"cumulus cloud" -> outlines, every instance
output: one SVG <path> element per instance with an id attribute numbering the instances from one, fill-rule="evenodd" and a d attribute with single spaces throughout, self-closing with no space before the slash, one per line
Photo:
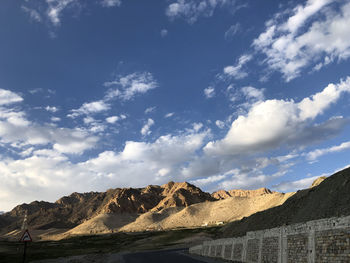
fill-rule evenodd
<path id="1" fill-rule="evenodd" d="M 307 159 L 311 161 L 313 161 L 319 158 L 320 156 L 331 153 L 334 153 L 350 149 L 350 141 L 346 141 L 348 142 L 344 142 L 339 145 L 333 146 L 328 148 L 318 149 L 317 149 L 306 154 Z"/>
<path id="2" fill-rule="evenodd" d="M 113 124 L 120 120 L 123 120 L 127 118 L 126 115 L 122 114 L 119 116 L 111 116 L 106 118 L 106 121 L 111 124 Z"/>
<path id="3" fill-rule="evenodd" d="M 248 74 L 244 68 L 245 64 L 252 60 L 253 56 L 249 54 L 245 54 L 241 56 L 240 57 L 235 65 L 227 66 L 225 67 L 223 71 L 225 75 L 231 77 L 235 79 L 242 79 L 248 76 Z"/>
<path id="4" fill-rule="evenodd" d="M 260 101 L 264 99 L 264 90 L 260 90 L 255 88 L 251 86 L 246 86 L 241 89 L 242 92 L 247 99 L 257 100 Z"/>
<path id="5" fill-rule="evenodd" d="M 23 98 L 17 94 L 11 91 L 3 89 L 0 89 L 0 106 L 7 105 L 23 101 Z"/>
<path id="6" fill-rule="evenodd" d="M 206 88 L 205 88 L 203 92 L 204 92 L 205 97 L 209 99 L 210 98 L 214 97 L 215 95 L 215 88 L 210 86 Z"/>
<path id="7" fill-rule="evenodd" d="M 115 98 L 119 98 L 126 101 L 133 99 L 136 95 L 145 93 L 149 91 L 158 87 L 158 84 L 151 73 L 147 72 L 138 72 L 123 76 L 118 76 L 115 80 L 103 83 L 107 87 L 111 87 L 106 96 L 106 100 L 114 99 Z"/>
<path id="8" fill-rule="evenodd" d="M 23 99 L 16 93 L 6 90 L 0 90 L 0 142 L 22 150 L 23 147 L 34 146 L 46 146 L 56 150 L 62 153 L 82 154 L 85 150 L 93 148 L 98 140 L 98 137 L 90 136 L 86 131 L 76 128 L 59 128 L 55 126 L 45 124 L 44 125 L 28 120 L 26 113 L 18 109 L 18 107 L 12 108 L 12 104 L 21 102 Z"/>
<path id="9" fill-rule="evenodd" d="M 107 117 L 106 120 L 108 123 L 114 124 L 115 123 L 120 119 L 119 116 L 109 116 L 111 117 Z"/>
<path id="10" fill-rule="evenodd" d="M 194 0 L 177 0 L 169 5 L 166 10 L 166 15 L 171 19 L 181 18 L 185 20 L 191 24 L 195 23 L 199 17 L 211 17 L 214 13 L 216 9 L 226 7 L 231 7 L 231 10 L 237 9 L 241 7 L 236 5 L 237 0 L 202 0 L 198 1 Z"/>
<path id="11" fill-rule="evenodd" d="M 346 59 L 350 56 L 350 30 L 349 26 L 350 20 L 350 5 L 349 1 L 343 1 L 343 4 L 339 7 L 339 11 L 334 11 L 338 8 L 336 4 L 330 4 L 338 1 L 331 0 L 309 0 L 303 5 L 299 5 L 290 12 L 290 16 L 285 20 L 286 15 L 278 14 L 271 20 L 267 22 L 266 30 L 258 38 L 254 40 L 253 45 L 257 52 L 263 53 L 266 57 L 265 62 L 271 70 L 276 70 L 281 72 L 287 82 L 299 76 L 302 70 L 308 66 L 312 66 L 314 70 L 318 70 L 329 63 Z"/>
<path id="12" fill-rule="evenodd" d="M 315 118 L 321 114 L 345 92 L 349 93 L 350 78 L 335 84 L 330 84 L 323 90 L 298 102 L 291 100 L 264 100 L 260 92 L 251 87 L 245 89 L 245 96 L 256 99 L 256 103 L 252 104 L 248 112 L 232 121 L 231 127 L 224 139 L 214 142 L 210 130 L 204 130 L 202 123 L 192 123 L 190 128 L 175 135 L 170 134 L 162 136 L 150 142 L 127 141 L 122 151 L 113 151 L 107 150 L 74 163 L 70 159 L 70 154 L 79 154 L 95 147 L 99 141 L 99 137 L 93 136 L 90 130 L 75 128 L 60 128 L 55 126 L 43 125 L 27 120 L 26 113 L 9 108 L 12 104 L 2 107 L 0 118 L 0 146 L 10 144 L 13 149 L 17 146 L 20 158 L 16 159 L 2 157 L 0 164 L 0 172 L 5 178 L 0 187 L 0 206 L 9 209 L 20 202 L 26 202 L 38 199 L 54 200 L 62 195 L 75 191 L 83 192 L 94 190 L 104 191 L 108 188 L 129 186 L 138 187 L 152 183 L 159 184 L 172 180 L 188 180 L 209 189 L 218 187 L 226 189 L 239 188 L 255 188 L 270 183 L 286 174 L 294 163 L 292 159 L 300 157 L 298 150 L 285 155 L 274 157 L 263 151 L 277 149 L 284 144 L 293 144 L 297 148 L 306 144 L 322 140 L 340 131 L 348 121 L 343 118 L 332 118 L 320 124 L 314 123 Z M 25 127 L 9 121 L 14 115 L 28 121 Z M 153 119 L 148 119 L 142 134 L 146 135 L 150 133 L 150 128 L 154 123 Z M 84 116 L 85 125 L 93 125 L 97 121 L 91 116 Z M 263 170 L 272 165 L 277 168 L 277 172 L 269 174 Z M 123 115 L 114 115 L 104 119 L 113 123 Z M 335 151 L 348 145 L 341 145 L 328 151 Z M 281 184 L 275 189 L 288 189 Z M 296 187 L 303 186 L 299 184 L 288 184 Z"/>
<path id="13" fill-rule="evenodd" d="M 150 131 L 151 126 L 153 126 L 155 122 L 154 121 L 153 119 L 149 118 L 142 128 L 140 132 L 143 136 L 145 136 L 151 134 L 151 129 Z"/>
<path id="14" fill-rule="evenodd" d="M 42 199 L 53 201 L 61 196 L 76 191 L 81 192 L 92 191 L 103 191 L 111 187 L 125 187 L 130 186 L 139 187 L 154 183 L 164 183 L 170 180 L 185 180 L 181 176 L 180 171 L 183 164 L 192 160 L 195 152 L 202 147 L 204 139 L 208 136 L 206 132 L 200 133 L 183 133 L 176 136 L 172 135 L 163 135 L 151 143 L 127 141 L 123 150 L 119 152 L 107 151 L 101 152 L 98 156 L 82 162 L 73 163 L 65 156 L 54 150 L 37 150 L 29 149 L 27 155 L 24 159 L 15 160 L 10 158 L 5 159 L 0 162 L 0 172 L 4 179 L 0 187 L 0 192 L 3 198 L 0 198 L 0 207 L 5 210 L 9 210 L 19 203 Z"/>
<path id="15" fill-rule="evenodd" d="M 63 153 L 82 154 L 85 150 L 93 148 L 97 144 L 98 138 L 94 136 L 90 136 L 90 134 L 83 130 L 77 128 L 73 129 L 67 128 L 59 128 L 47 125 L 42 125 L 19 119 L 20 120 L 12 121 L 11 119 L 6 121 L 2 120 L 0 122 L 0 137 L 2 142 L 14 145 L 27 146 L 25 145 L 44 146 L 51 147 Z"/>
<path id="16" fill-rule="evenodd" d="M 215 123 L 218 128 L 223 129 L 225 126 L 225 122 L 218 120 L 217 119 Z"/>
<path id="17" fill-rule="evenodd" d="M 81 115 L 87 115 L 97 113 L 104 111 L 106 111 L 110 109 L 110 105 L 104 101 L 102 100 L 98 100 L 100 101 L 95 101 L 87 103 L 84 103 L 80 108 L 71 110 L 72 113 L 67 116 L 73 118 L 80 116 Z"/>
<path id="18" fill-rule="evenodd" d="M 336 84 L 330 84 L 320 92 L 306 98 L 299 102 L 295 102 L 292 100 L 273 100 L 259 101 L 251 106 L 247 114 L 240 116 L 232 122 L 231 127 L 224 139 L 216 141 L 209 142 L 204 149 L 207 154 L 220 155 L 235 155 L 245 153 L 262 151 L 272 149 L 284 144 L 292 144 L 311 136 L 309 132 L 313 129 L 314 135 L 321 134 L 323 135 L 329 133 L 333 128 L 327 122 L 321 125 L 317 125 L 311 126 L 310 123 L 315 117 L 323 113 L 331 104 L 336 102 L 342 93 L 346 92 L 350 92 L 350 76 L 346 80 Z M 337 124 L 339 129 L 344 126 L 344 121 L 340 118 L 329 121 Z"/>

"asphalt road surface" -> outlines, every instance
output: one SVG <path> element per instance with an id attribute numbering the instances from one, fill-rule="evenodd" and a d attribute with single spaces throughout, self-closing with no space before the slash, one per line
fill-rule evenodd
<path id="1" fill-rule="evenodd" d="M 214 262 L 218 263 L 223 261 L 193 256 L 188 255 L 185 251 L 180 249 L 174 250 L 153 251 L 149 252 L 140 252 L 129 254 L 124 255 L 123 258 L 125 263 L 181 263 L 199 263 L 208 262 L 206 263 Z"/>

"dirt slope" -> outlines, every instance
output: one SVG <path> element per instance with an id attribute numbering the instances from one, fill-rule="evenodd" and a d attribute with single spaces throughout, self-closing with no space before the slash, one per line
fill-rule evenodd
<path id="1" fill-rule="evenodd" d="M 259 212 L 247 218 L 229 224 L 223 228 L 223 236 L 236 236 L 243 235 L 248 231 L 252 231 L 276 227 L 290 224 L 331 217 L 346 215 L 350 215 L 350 168 L 347 168 L 331 176 L 326 178 L 318 185 L 311 188 L 299 191 L 288 199 L 283 205 Z"/>

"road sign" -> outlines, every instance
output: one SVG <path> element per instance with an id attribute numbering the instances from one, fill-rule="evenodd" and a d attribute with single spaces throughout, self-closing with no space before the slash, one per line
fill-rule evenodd
<path id="1" fill-rule="evenodd" d="M 23 234 L 20 240 L 20 242 L 32 242 L 32 239 L 30 235 L 28 230 L 26 230 Z"/>

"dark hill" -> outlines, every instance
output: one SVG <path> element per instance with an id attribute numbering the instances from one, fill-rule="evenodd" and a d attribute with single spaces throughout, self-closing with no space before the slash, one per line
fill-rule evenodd
<path id="1" fill-rule="evenodd" d="M 225 226 L 222 231 L 224 236 L 239 236 L 243 235 L 248 231 L 253 231 L 272 228 L 286 225 L 324 218 L 341 216 L 346 215 L 350 215 L 350 168 L 347 168 L 327 178 L 317 186 L 307 189 L 298 191 L 298 192 L 287 200 L 284 204 L 252 215 L 239 221 L 232 222 Z"/>

